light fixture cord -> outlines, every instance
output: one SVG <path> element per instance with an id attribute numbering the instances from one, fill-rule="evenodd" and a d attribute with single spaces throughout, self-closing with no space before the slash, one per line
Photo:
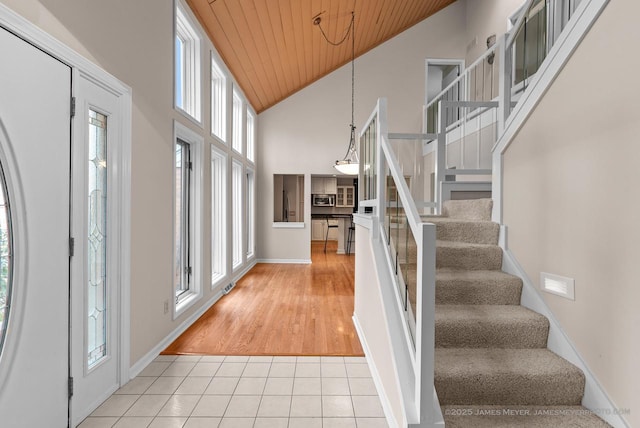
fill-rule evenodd
<path id="1" fill-rule="evenodd" d="M 355 103 L 355 0 L 354 3 L 354 9 L 352 12 L 352 16 L 350 24 L 343 37 L 339 42 L 333 42 L 329 40 L 321 25 L 319 16 L 317 24 L 324 39 L 332 46 L 338 46 L 345 42 L 351 33 L 352 43 L 351 72 L 351 122 L 350 126 L 351 130 L 350 141 L 345 158 L 348 158 L 350 153 L 355 151 L 355 119 L 354 115 Z"/>
<path id="2" fill-rule="evenodd" d="M 351 66 L 352 82 L 351 111 L 351 133 L 350 150 L 351 146 L 355 146 L 355 122 L 354 118 L 355 92 L 355 18 L 355 14 L 352 10 L 351 30 L 352 34 L 352 55 Z M 355 147 L 352 148 L 355 150 Z"/>

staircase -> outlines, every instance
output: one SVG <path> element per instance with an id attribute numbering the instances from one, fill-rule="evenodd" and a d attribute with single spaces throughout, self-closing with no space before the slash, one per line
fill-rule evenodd
<path id="1" fill-rule="evenodd" d="M 425 220 L 435 224 L 437 237 L 436 251 L 435 368 L 435 385 L 447 427 L 510 427 L 514 426 L 553 427 L 609 427 L 607 424 L 581 405 L 584 392 L 585 378 L 582 371 L 546 348 L 550 322 L 543 316 L 519 305 L 523 281 L 501 271 L 502 251 L 498 245 L 499 225 L 490 221 L 491 199 L 470 201 L 448 201 L 443 204 L 443 217 L 425 216 Z"/>

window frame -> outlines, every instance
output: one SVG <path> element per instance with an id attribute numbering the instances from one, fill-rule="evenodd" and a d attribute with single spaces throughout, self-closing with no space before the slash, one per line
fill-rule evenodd
<path id="1" fill-rule="evenodd" d="M 227 203 L 228 177 L 227 173 L 228 157 L 227 153 L 211 145 L 211 255 L 211 289 L 215 288 L 225 281 L 228 276 L 227 261 L 227 249 L 228 245 L 227 228 Z M 220 239 L 216 241 L 215 238 L 216 234 Z"/>
<path id="2" fill-rule="evenodd" d="M 202 127 L 202 85 L 201 81 L 202 35 L 189 13 L 188 8 L 179 0 L 175 1 L 174 37 L 174 108 L 195 123 Z M 181 57 L 185 61 L 179 63 L 176 43 L 178 39 L 182 42 L 183 48 Z M 177 71 L 179 67 L 182 71 L 181 75 L 182 79 L 178 80 Z M 182 102 L 178 105 L 178 92 L 181 93 Z"/>
<path id="3" fill-rule="evenodd" d="M 241 155 L 244 155 L 244 130 L 246 123 L 244 116 L 244 103 L 242 95 L 234 85 L 232 92 L 232 127 L 231 144 L 233 151 Z"/>
<path id="4" fill-rule="evenodd" d="M 175 120 L 174 122 L 174 139 L 172 160 L 173 184 L 173 255 L 171 289 L 171 295 L 173 303 L 173 320 L 177 317 L 203 297 L 202 277 L 202 250 L 203 246 L 202 237 L 202 149 L 204 138 Z M 185 249 L 191 269 L 190 273 L 191 277 L 188 288 L 177 296 L 174 281 L 176 277 L 177 259 L 176 209 L 177 187 L 175 170 L 176 166 L 176 145 L 180 142 L 189 146 L 191 167 L 189 171 L 189 186 L 188 190 L 189 200 L 187 222 L 188 245 Z M 185 226 L 184 222 L 181 227 Z"/>
<path id="5" fill-rule="evenodd" d="M 245 123 L 246 129 L 246 156 L 248 161 L 255 164 L 256 144 L 256 125 L 257 117 L 247 106 L 245 118 L 246 117 Z"/>
<path id="6" fill-rule="evenodd" d="M 211 118 L 211 135 L 219 141 L 226 144 L 228 137 L 227 123 L 228 111 L 228 78 L 214 52 L 211 51 L 210 75 L 211 85 L 210 96 Z"/>
<path id="7" fill-rule="evenodd" d="M 256 220 L 256 179 L 255 171 L 250 168 L 246 168 L 245 176 L 246 180 L 245 217 L 245 243 L 246 247 L 245 252 L 247 260 L 253 259 L 255 256 Z"/>
<path id="8" fill-rule="evenodd" d="M 232 159 L 231 189 L 232 193 L 231 204 L 232 219 L 231 220 L 232 235 L 231 244 L 232 252 L 231 256 L 232 270 L 234 272 L 241 268 L 244 262 L 244 253 L 243 249 L 244 243 L 243 235 L 245 211 L 243 209 L 243 204 L 244 164 L 238 159 Z"/>

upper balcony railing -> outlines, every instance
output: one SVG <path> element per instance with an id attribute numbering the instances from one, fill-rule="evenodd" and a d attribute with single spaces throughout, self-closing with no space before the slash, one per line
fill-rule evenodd
<path id="1" fill-rule="evenodd" d="M 446 183 L 447 179 L 462 175 L 491 176 L 492 170 L 492 150 L 502 133 L 517 102 L 535 77 L 538 70 L 582 0 L 529 0 L 523 6 L 510 32 L 498 38 L 491 47 L 423 108 L 424 153 L 434 153 L 430 161 L 435 174 L 433 185 L 433 200 L 439 208 L 443 199 L 442 183 Z"/>

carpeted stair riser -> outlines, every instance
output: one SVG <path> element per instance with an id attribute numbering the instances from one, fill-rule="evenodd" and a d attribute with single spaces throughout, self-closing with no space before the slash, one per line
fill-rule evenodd
<path id="1" fill-rule="evenodd" d="M 445 241 L 438 241 L 436 248 L 436 268 L 446 268 L 466 270 L 497 270 L 501 269 L 502 263 L 502 249 L 496 245 L 473 244 Z"/>
<path id="2" fill-rule="evenodd" d="M 436 250 L 435 367 L 435 385 L 447 428 L 472 427 L 607 427 L 606 423 L 580 406 L 584 394 L 585 378 L 582 371 L 546 348 L 550 322 L 545 317 L 521 306 L 522 280 L 501 271 L 502 263 L 502 251 L 498 245 L 499 226 L 489 222 L 493 203 L 487 199 L 470 201 L 444 201 L 443 212 L 450 217 L 423 217 L 424 221 L 436 223 L 437 239 Z M 526 414 L 494 413 L 518 407 L 543 411 L 568 409 L 574 412 L 569 414 Z M 410 280 L 415 277 L 415 261 L 403 260 L 403 268 Z M 405 254 L 412 255 L 415 248 L 402 248 Z"/>
<path id="3" fill-rule="evenodd" d="M 493 245 L 497 245 L 499 237 L 499 224 L 491 222 L 479 222 L 459 220 L 444 218 L 433 218 L 428 220 L 436 225 L 436 235 L 438 240 Z"/>
<path id="4" fill-rule="evenodd" d="M 578 368 L 546 349 L 440 348 L 435 349 L 435 384 L 441 405 L 463 405 L 467 404 L 484 405 L 580 405 L 583 396 L 585 381 L 584 375 Z"/>
<path id="5" fill-rule="evenodd" d="M 467 271 L 444 269 L 439 269 L 436 273 L 436 304 L 489 305 L 519 305 L 522 291 L 522 279 L 497 270 L 489 271 Z"/>
<path id="6" fill-rule="evenodd" d="M 477 406 L 468 405 L 464 406 L 443 406 L 442 410 L 447 428 L 510 428 L 514 427 L 545 428 L 569 427 L 582 428 L 605 428 L 610 426 L 592 412 L 581 406 Z"/>
<path id="7" fill-rule="evenodd" d="M 549 323 L 546 317 L 520 306 L 474 305 L 437 305 L 435 315 L 435 343 L 438 348 L 546 348 L 549 327 Z"/>

